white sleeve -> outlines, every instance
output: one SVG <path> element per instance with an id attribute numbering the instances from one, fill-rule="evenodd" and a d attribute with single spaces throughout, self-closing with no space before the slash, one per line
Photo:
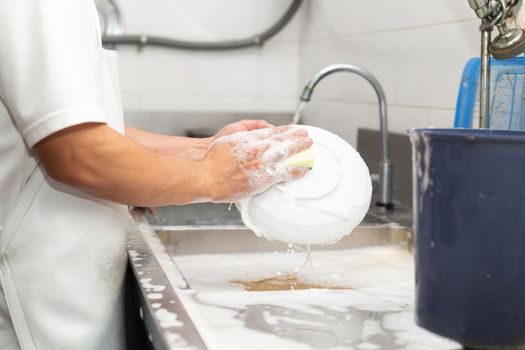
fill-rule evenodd
<path id="1" fill-rule="evenodd" d="M 107 122 L 105 114 L 97 103 L 97 64 L 100 47 L 96 9 L 92 0 L 0 0 L 0 97 L 30 148 L 42 139 L 64 128 L 88 122 Z"/>

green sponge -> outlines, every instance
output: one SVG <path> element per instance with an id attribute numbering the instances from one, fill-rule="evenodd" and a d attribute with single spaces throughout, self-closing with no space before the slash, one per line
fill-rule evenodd
<path id="1" fill-rule="evenodd" d="M 291 167 L 300 167 L 305 166 L 311 169 L 314 165 L 315 161 L 315 156 L 312 150 L 310 148 L 308 149 L 303 151 L 295 154 L 289 157 L 285 162 L 286 166 Z"/>

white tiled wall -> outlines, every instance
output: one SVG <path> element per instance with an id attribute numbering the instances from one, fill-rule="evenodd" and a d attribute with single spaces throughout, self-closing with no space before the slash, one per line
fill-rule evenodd
<path id="1" fill-rule="evenodd" d="M 411 127 L 424 126 L 446 127 L 452 125 L 459 81 L 464 64 L 479 51 L 478 21 L 466 0 L 306 0 L 299 14 L 285 30 L 261 49 L 206 53 L 150 48 L 139 51 L 130 47 L 121 49 L 121 76 L 125 109 L 134 112 L 180 112 L 293 113 L 301 88 L 315 72 L 327 65 L 335 63 L 350 63 L 362 66 L 374 73 L 384 86 L 388 98 L 391 130 L 401 132 Z M 273 23 L 289 5 L 289 0 L 120 0 L 128 33 L 145 33 L 197 40 L 231 39 L 258 32 Z M 372 89 L 359 77 L 341 74 L 329 78 L 320 84 L 304 113 L 305 122 L 334 130 L 354 144 L 357 126 L 378 127 L 377 102 Z"/>
<path id="2" fill-rule="evenodd" d="M 127 111 L 140 112 L 268 112 L 290 112 L 295 108 L 298 82 L 298 26 L 299 16 L 286 29 L 262 48 L 220 52 L 196 52 L 149 47 L 139 51 L 134 47 L 120 47 L 121 79 L 124 106 Z M 273 24 L 285 11 L 290 2 L 279 0 L 147 0 L 119 0 L 123 12 L 127 33 L 142 33 L 198 41 L 213 41 L 248 37 L 256 34 Z"/>
<path id="3" fill-rule="evenodd" d="M 427 126 L 447 127 L 452 125 L 461 72 L 467 60 L 479 53 L 478 21 L 466 0 L 386 0 L 364 1 L 334 0 L 309 0 L 303 15 L 300 30 L 300 84 L 306 83 L 316 71 L 327 65 L 335 63 L 349 63 L 361 66 L 373 72 L 383 85 L 389 102 L 390 130 L 403 133 L 409 127 Z M 376 99 L 373 89 L 358 77 L 342 74 L 330 77 L 319 85 L 314 97 L 315 101 L 304 110 L 305 122 L 336 131 L 351 142 L 355 144 L 356 128 L 363 126 L 378 127 L 378 114 Z"/>

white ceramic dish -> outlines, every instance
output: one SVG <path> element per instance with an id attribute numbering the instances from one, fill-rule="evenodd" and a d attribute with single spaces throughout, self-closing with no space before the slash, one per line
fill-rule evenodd
<path id="1" fill-rule="evenodd" d="M 307 175 L 300 179 L 276 185 L 261 194 L 239 201 L 237 205 L 245 225 L 259 236 L 287 243 L 309 245 L 319 245 L 332 244 L 351 232 L 363 219 L 369 209 L 372 191 L 372 184 L 368 168 L 359 154 L 352 146 L 335 134 L 319 128 L 308 126 L 300 126 L 307 130 L 314 143 L 312 148 L 315 158 L 314 167 Z"/>

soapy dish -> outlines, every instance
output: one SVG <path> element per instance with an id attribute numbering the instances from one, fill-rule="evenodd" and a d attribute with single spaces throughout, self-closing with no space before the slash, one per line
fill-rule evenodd
<path id="1" fill-rule="evenodd" d="M 351 232 L 364 218 L 370 206 L 372 186 L 369 170 L 358 152 L 349 144 L 338 136 L 328 131 L 310 126 L 300 126 L 306 129 L 314 142 L 309 155 L 302 156 L 303 160 L 298 160 L 313 166 L 309 173 L 300 179 L 275 185 L 263 193 L 240 201 L 236 204 L 241 214 L 244 224 L 259 236 L 287 243 L 307 245 L 321 245 L 332 244 Z"/>

